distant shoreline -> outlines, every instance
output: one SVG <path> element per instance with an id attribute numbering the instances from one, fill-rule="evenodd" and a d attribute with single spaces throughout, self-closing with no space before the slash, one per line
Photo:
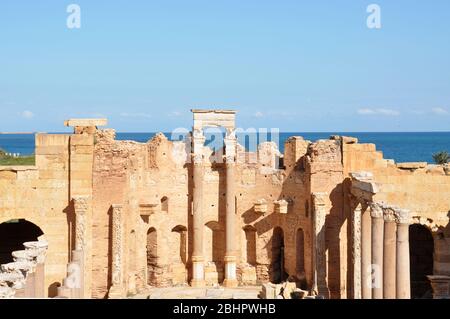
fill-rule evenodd
<path id="1" fill-rule="evenodd" d="M 27 135 L 36 134 L 39 132 L 0 132 L 0 135 Z"/>

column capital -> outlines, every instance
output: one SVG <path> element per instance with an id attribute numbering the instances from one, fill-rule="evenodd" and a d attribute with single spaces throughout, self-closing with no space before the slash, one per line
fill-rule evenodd
<path id="1" fill-rule="evenodd" d="M 203 163 L 203 154 L 197 154 L 193 153 L 192 156 L 192 158 L 194 165 L 202 165 Z"/>
<path id="2" fill-rule="evenodd" d="M 397 224 L 411 224 L 411 215 L 410 210 L 404 209 L 396 209 L 395 212 L 396 220 Z"/>
<path id="3" fill-rule="evenodd" d="M 31 255 L 35 255 L 37 263 L 44 263 L 46 257 L 46 253 L 48 248 L 48 242 L 46 241 L 35 241 L 31 242 L 27 242 L 23 243 L 25 250 L 26 251 Z"/>
<path id="4" fill-rule="evenodd" d="M 370 213 L 372 218 L 383 218 L 383 207 L 381 204 L 377 203 L 370 203 Z"/>
<path id="5" fill-rule="evenodd" d="M 0 272 L 0 283 L 4 282 L 8 283 L 8 286 L 12 286 L 12 288 L 17 290 L 20 289 L 24 288 L 26 283 L 26 280 L 24 276 L 21 271 L 8 271 Z"/>
<path id="6" fill-rule="evenodd" d="M 384 221 L 387 222 L 396 222 L 396 217 L 394 209 L 386 207 L 384 208 L 383 209 L 383 213 Z"/>

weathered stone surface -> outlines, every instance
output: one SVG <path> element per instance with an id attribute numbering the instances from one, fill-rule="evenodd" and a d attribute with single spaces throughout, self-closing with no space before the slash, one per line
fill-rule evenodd
<path id="1" fill-rule="evenodd" d="M 403 163 L 395 165 L 371 144 L 361 144 L 353 137 L 337 137 L 312 143 L 300 137 L 291 137 L 286 141 L 283 155 L 274 143 L 262 143 L 256 152 L 248 152 L 232 139 L 236 112 L 223 110 L 195 110 L 193 131 L 184 141 L 172 142 L 163 134 L 157 134 L 147 143 L 115 140 L 114 129 L 98 130 L 104 121 L 71 120 L 66 123 L 75 127 L 75 134 L 36 134 L 36 166 L 0 168 L 0 222 L 25 219 L 41 229 L 48 246 L 43 253 L 45 264 L 45 290 L 52 298 L 57 293 L 53 285 L 67 276 L 67 263 L 73 267 L 80 261 L 72 261 L 73 250 L 84 250 L 86 258 L 82 273 L 86 275 L 84 297 L 104 298 L 111 287 L 111 274 L 131 295 L 144 291 L 150 286 L 186 286 L 194 273 L 211 286 L 223 284 L 226 271 L 236 272 L 240 285 L 264 284 L 300 274 L 306 289 L 331 298 L 347 298 L 355 295 L 350 290 L 362 288 L 351 281 L 360 279 L 362 270 L 352 264 L 361 260 L 361 216 L 354 214 L 355 207 L 360 206 L 358 213 L 362 215 L 372 203 L 380 203 L 383 219 L 410 227 L 409 223 L 419 224 L 431 231 L 435 239 L 434 268 L 437 274 L 450 274 L 449 241 L 450 181 L 447 166 L 432 166 L 421 163 Z M 222 143 L 229 146 L 215 151 L 206 146 L 202 130 L 209 125 L 225 128 L 228 138 Z M 118 228 L 112 214 L 112 205 L 119 203 L 122 207 L 121 256 L 112 252 Z M 271 298 L 280 298 L 280 286 L 267 285 L 265 295 Z M 37 252 L 43 248 L 24 245 L 32 260 L 41 258 Z M 226 165 L 231 163 L 235 165 L 233 178 L 228 181 Z M 233 227 L 232 245 L 226 243 L 227 228 Z M 234 218 L 226 218 L 227 206 L 234 209 Z M 193 199 L 196 187 L 203 189 L 200 198 Z M 201 239 L 201 245 L 194 245 L 196 233 Z M 227 182 L 232 182 L 233 195 L 227 190 Z M 26 256 L 20 253 L 14 257 L 19 261 Z M 294 295 L 302 296 L 304 292 L 293 290 Z M 199 256 L 192 256 L 194 246 Z M 194 170 L 201 174 L 195 179 Z"/>

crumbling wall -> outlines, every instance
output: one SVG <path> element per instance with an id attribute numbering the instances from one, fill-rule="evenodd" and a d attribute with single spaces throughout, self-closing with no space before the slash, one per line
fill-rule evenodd
<path id="1" fill-rule="evenodd" d="M 36 134 L 36 166 L 0 167 L 0 223 L 15 219 L 25 219 L 37 225 L 44 233 L 43 238 L 48 241 L 48 248 L 46 274 L 45 279 L 46 295 L 52 297 L 56 295 L 56 290 L 66 272 L 66 266 L 68 261 L 70 246 L 69 238 L 71 231 L 68 221 L 71 217 L 69 210 L 69 143 L 70 135 Z"/>
<path id="2" fill-rule="evenodd" d="M 450 210 L 450 172 L 447 165 L 433 165 L 425 163 L 396 163 L 392 160 L 384 159 L 382 151 L 377 151 L 375 144 L 358 144 L 356 139 L 345 138 L 343 145 L 343 160 L 346 178 L 350 172 L 367 171 L 373 173 L 375 182 L 379 185 L 380 191 L 376 196 L 376 200 L 407 209 L 411 211 L 413 223 L 418 223 L 427 227 L 433 235 L 435 244 L 434 267 L 435 274 L 450 275 L 450 228 L 449 224 Z"/>

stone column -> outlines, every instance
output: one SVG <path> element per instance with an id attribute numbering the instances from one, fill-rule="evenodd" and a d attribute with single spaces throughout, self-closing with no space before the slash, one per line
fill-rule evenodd
<path id="1" fill-rule="evenodd" d="M 384 256 L 383 261 L 383 299 L 396 299 L 396 233 L 396 228 L 395 215 L 393 210 L 389 208 L 383 208 L 384 220 L 384 245 L 383 252 Z"/>
<path id="2" fill-rule="evenodd" d="M 26 242 L 23 244 L 27 252 L 32 255 L 36 257 L 35 280 L 35 298 L 45 298 L 46 293 L 45 290 L 45 264 L 46 252 L 48 248 L 48 242 L 44 241 L 35 241 L 33 242 Z"/>
<path id="3" fill-rule="evenodd" d="M 352 234 L 352 250 L 353 272 L 353 299 L 361 299 L 361 246 L 361 217 L 362 213 L 361 208 L 361 204 L 359 204 L 354 210 L 352 214 L 352 222 L 351 226 Z"/>
<path id="4" fill-rule="evenodd" d="M 232 134 L 226 136 L 225 141 L 226 163 L 226 242 L 226 251 L 224 260 L 225 266 L 225 279 L 223 283 L 225 287 L 236 287 L 238 284 L 236 273 L 237 252 L 236 221 L 235 184 L 235 177 L 234 173 L 235 171 L 236 149 L 236 137 Z"/>
<path id="5" fill-rule="evenodd" d="M 411 288 L 410 283 L 410 263 L 409 240 L 410 211 L 402 209 L 396 211 L 397 227 L 396 256 L 396 295 L 397 299 L 410 299 L 411 297 L 410 292 Z"/>
<path id="6" fill-rule="evenodd" d="M 361 219 L 361 281 L 362 299 L 372 299 L 371 264 L 371 220 L 370 211 L 367 207 L 363 213 Z"/>
<path id="7" fill-rule="evenodd" d="M 193 144 L 193 243 L 192 266 L 192 277 L 191 286 L 196 287 L 201 287 L 205 285 L 204 272 L 203 240 L 204 225 L 203 218 L 203 146 L 206 138 L 199 131 L 194 131 Z"/>
<path id="8" fill-rule="evenodd" d="M 371 203 L 370 207 L 372 222 L 371 240 L 372 254 L 372 295 L 372 299 L 383 299 L 383 256 L 384 226 L 383 211 L 381 205 L 375 203 Z"/>
<path id="9" fill-rule="evenodd" d="M 12 254 L 14 262 L 2 266 L 2 268 L 7 271 L 21 271 L 25 279 L 25 285 L 23 295 L 24 298 L 35 298 L 35 274 L 37 262 L 34 254 L 28 251 L 24 250 L 14 251 L 13 250 Z"/>
<path id="10" fill-rule="evenodd" d="M 313 216 L 313 261 L 314 265 L 313 270 L 314 276 L 313 289 L 313 293 L 317 293 L 325 298 L 329 298 L 330 294 L 327 277 L 326 243 L 325 228 L 325 223 L 327 211 L 326 210 L 326 203 L 328 195 L 327 193 L 313 193 L 313 201 L 314 205 Z"/>
<path id="11" fill-rule="evenodd" d="M 125 290 L 123 283 L 123 218 L 122 205 L 112 205 L 112 285 L 109 291 L 108 297 L 111 299 L 114 298 L 123 298 Z"/>

